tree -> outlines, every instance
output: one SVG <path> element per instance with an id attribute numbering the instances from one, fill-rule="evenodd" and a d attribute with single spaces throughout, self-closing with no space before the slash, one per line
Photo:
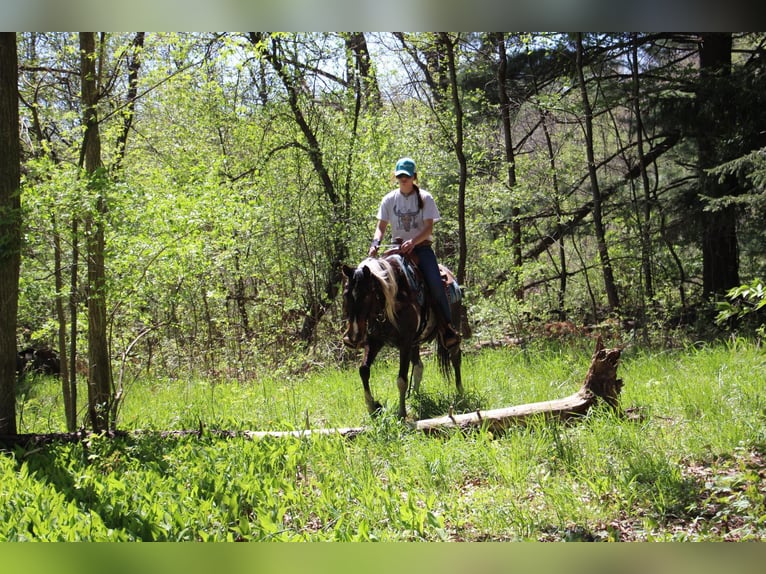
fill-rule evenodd
<path id="1" fill-rule="evenodd" d="M 382 99 L 379 86 L 364 33 L 355 32 L 343 34 L 347 50 L 352 57 L 348 57 L 348 70 L 347 75 L 351 85 L 360 84 L 357 88 L 371 107 L 379 109 L 382 105 Z"/>
<path id="2" fill-rule="evenodd" d="M 467 250 L 465 213 L 466 191 L 468 172 L 467 161 L 464 146 L 464 123 L 461 93 L 457 78 L 456 60 L 457 56 L 456 49 L 460 40 L 459 36 L 453 40 L 449 33 L 440 33 L 440 45 L 444 47 L 449 89 L 454 117 L 454 138 L 449 136 L 458 164 L 458 220 L 459 254 L 457 277 L 458 283 L 465 283 Z"/>
<path id="3" fill-rule="evenodd" d="M 329 203 L 332 214 L 329 223 L 329 257 L 325 264 L 324 274 L 326 278 L 320 292 L 309 298 L 305 312 L 305 318 L 301 333 L 301 339 L 308 342 L 313 341 L 318 323 L 324 315 L 328 307 L 338 294 L 341 281 L 341 266 L 348 255 L 348 247 L 343 227 L 348 220 L 348 203 L 338 189 L 330 175 L 323 150 L 316 133 L 307 119 L 301 106 L 298 83 L 300 77 L 296 70 L 291 70 L 288 66 L 283 42 L 279 35 L 271 35 L 269 45 L 264 45 L 262 35 L 251 33 L 250 39 L 254 47 L 261 48 L 264 57 L 276 72 L 287 93 L 289 107 L 306 143 L 296 142 L 296 145 L 306 153 L 319 179 L 326 199 Z"/>
<path id="4" fill-rule="evenodd" d="M 588 171 L 593 199 L 592 204 L 592 213 L 599 255 L 609 307 L 613 311 L 617 311 L 619 307 L 619 301 L 606 239 L 606 233 L 603 218 L 602 195 L 599 183 L 594 152 L 593 112 L 584 73 L 584 55 L 583 34 L 578 32 L 576 37 L 577 73 L 584 113 L 586 154 Z"/>
<path id="5" fill-rule="evenodd" d="M 77 320 L 69 321 L 71 346 L 67 347 L 67 327 L 66 302 L 71 316 L 76 318 L 78 305 L 77 297 L 79 249 L 78 245 L 79 221 L 77 217 L 71 218 L 68 235 L 66 230 L 64 202 L 58 196 L 55 201 L 49 198 L 36 201 L 37 192 L 50 186 L 40 184 L 55 182 L 68 153 L 57 139 L 62 137 L 64 120 L 60 122 L 50 116 L 50 111 L 67 109 L 65 104 L 50 105 L 52 85 L 65 93 L 76 93 L 73 80 L 80 77 L 73 63 L 52 66 L 50 59 L 65 53 L 57 43 L 59 35 L 33 33 L 22 36 L 22 51 L 24 57 L 19 84 L 25 88 L 19 97 L 25 111 L 24 124 L 28 129 L 27 137 L 26 162 L 30 193 L 25 194 L 30 208 L 27 224 L 32 229 L 44 223 L 34 221 L 35 215 L 49 222 L 53 256 L 53 274 L 55 287 L 54 304 L 58 325 L 57 333 L 62 393 L 67 427 L 70 432 L 76 429 L 77 388 L 75 364 L 76 358 Z M 45 267 L 45 258 L 27 257 L 27 266 L 38 263 Z M 67 266 L 64 245 L 70 245 L 71 264 Z M 69 271 L 69 294 L 64 285 L 67 268 Z M 38 308 L 38 301 L 24 301 L 28 306 Z M 35 324 L 27 315 L 25 328 Z M 50 76 L 57 76 L 55 81 L 50 81 Z M 27 242 L 27 247 L 34 249 L 33 245 Z M 38 231 L 34 236 L 45 235 Z"/>
<path id="6" fill-rule="evenodd" d="M 732 46 L 708 38 L 702 63 L 700 34 L 583 34 L 578 61 L 576 36 L 565 34 L 380 33 L 374 37 L 361 33 L 243 34 L 109 34 L 95 37 L 95 121 L 82 98 L 78 33 L 25 33 L 18 36 L 24 223 L 18 315 L 40 344 L 68 343 L 61 353 L 73 378 L 75 351 L 86 349 L 85 302 L 94 312 L 100 289 L 85 276 L 86 265 L 96 272 L 103 229 L 107 341 L 113 361 L 126 348 L 135 353 L 124 361 L 169 373 L 234 376 L 245 382 L 264 363 L 290 369 L 305 359 L 307 341 L 324 360 L 337 356 L 338 262 L 365 252 L 382 189 L 390 183 L 391 158 L 406 153 L 420 158 L 422 184 L 440 194 L 444 221 L 436 229 L 440 258 L 456 266 L 469 296 L 472 324 L 491 336 L 529 327 L 522 317 L 549 317 L 552 311 L 575 322 L 599 322 L 610 306 L 599 243 L 606 245 L 622 313 L 659 320 L 702 301 L 703 275 L 713 273 L 716 249 L 726 251 L 719 222 L 735 233 L 741 280 L 763 275 L 764 218 L 752 151 L 764 147 L 765 35 L 731 34 Z M 74 397 L 66 400 L 68 427 L 74 425 Z M 703 255 L 703 229 L 707 229 L 710 249 Z M 127 344 L 149 329 L 140 346 Z M 654 295 L 653 314 L 643 313 Z M 730 72 L 716 74 L 715 61 Z M 94 153 L 96 130 L 101 150 Z"/>
<path id="7" fill-rule="evenodd" d="M 670 63 L 665 66 L 669 89 L 649 120 L 680 131 L 689 145 L 687 159 L 695 169 L 691 183 L 670 207 L 672 216 L 683 222 L 701 255 L 701 295 L 705 299 L 724 296 L 728 290 L 740 284 L 742 234 L 748 221 L 737 207 L 737 198 L 749 189 L 746 181 L 729 172 L 712 173 L 716 167 L 744 156 L 766 144 L 766 114 L 764 98 L 764 35 L 724 33 L 668 34 L 650 52 L 658 59 Z M 762 227 L 758 220 L 750 219 L 750 226 Z M 687 265 L 698 262 L 686 260 Z"/>
<path id="8" fill-rule="evenodd" d="M 97 59 L 95 33 L 83 31 L 80 36 L 82 107 L 84 129 L 82 153 L 88 190 L 93 194 L 93 203 L 86 215 L 85 224 L 88 276 L 88 360 L 89 366 L 88 389 L 88 407 L 93 430 L 98 431 L 108 430 L 112 387 L 112 374 L 107 332 L 107 323 L 105 253 L 106 248 L 105 233 L 105 216 L 107 211 L 106 194 L 108 179 L 101 157 L 101 142 L 97 109 L 99 94 L 98 76 L 96 63 Z"/>
<path id="9" fill-rule="evenodd" d="M 19 279 L 21 234 L 19 113 L 18 108 L 18 63 L 15 33 L 1 32 L 0 37 L 0 434 L 9 435 L 16 434 L 15 372 L 17 351 L 16 342 L 16 331 Z"/>
<path id="10" fill-rule="evenodd" d="M 700 74 L 696 99 L 699 121 L 697 135 L 699 159 L 699 187 L 701 196 L 715 200 L 726 195 L 735 195 L 738 184 L 735 178 L 729 175 L 720 178 L 709 175 L 706 171 L 731 158 L 723 157 L 720 142 L 721 138 L 731 131 L 726 121 L 720 121 L 731 114 L 731 100 L 725 96 L 730 93 L 732 40 L 732 33 L 710 33 L 700 35 Z M 724 206 L 714 211 L 701 211 L 703 271 L 703 296 L 722 295 L 739 284 L 739 255 L 737 237 L 737 215 L 735 206 Z"/>
<path id="11" fill-rule="evenodd" d="M 505 34 L 497 32 L 490 35 L 495 45 L 498 55 L 497 78 L 500 113 L 505 155 L 505 160 L 507 168 L 507 184 L 510 191 L 516 187 L 516 170 L 511 125 L 511 103 L 506 87 L 508 79 L 507 74 L 508 66 L 505 39 Z M 514 200 L 511 209 L 511 218 L 512 242 L 514 254 L 514 263 L 518 272 L 522 267 L 521 239 L 520 208 Z M 524 293 L 521 281 L 517 280 L 515 291 L 516 298 L 522 301 Z"/>
<path id="12" fill-rule="evenodd" d="M 641 172 L 641 181 L 643 194 L 641 214 L 638 216 L 641 241 L 641 263 L 645 294 L 650 302 L 654 299 L 653 275 L 651 262 L 652 258 L 652 244 L 651 219 L 652 197 L 644 144 L 645 130 L 641 97 L 640 70 L 638 54 L 639 50 L 639 35 L 633 32 L 632 37 L 630 59 L 633 108 L 635 126 L 637 155 Z"/>

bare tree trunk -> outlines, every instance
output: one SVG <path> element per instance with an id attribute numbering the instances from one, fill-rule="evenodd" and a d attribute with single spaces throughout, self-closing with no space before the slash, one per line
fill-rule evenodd
<path id="1" fill-rule="evenodd" d="M 604 280 L 604 284 L 610 310 L 615 312 L 619 307 L 619 300 L 610 259 L 606 242 L 605 231 L 602 214 L 602 198 L 597 175 L 594 151 L 593 114 L 584 77 L 583 52 L 583 33 L 577 33 L 577 71 L 585 117 L 587 162 L 593 197 L 592 212 L 599 254 Z"/>
<path id="2" fill-rule="evenodd" d="M 15 435 L 17 431 L 16 423 L 15 376 L 17 351 L 16 340 L 16 330 L 18 306 L 21 236 L 20 167 L 19 117 L 18 106 L 18 64 L 16 40 L 16 32 L 1 32 L 0 37 L 0 434 Z"/>
<path id="3" fill-rule="evenodd" d="M 592 357 L 592 361 L 582 386 L 577 392 L 565 398 L 473 413 L 455 415 L 451 414 L 438 418 L 421 420 L 416 423 L 417 430 L 429 432 L 441 429 L 457 427 L 463 428 L 472 427 L 488 428 L 491 432 L 499 432 L 513 425 L 524 424 L 530 419 L 542 417 L 548 420 L 565 420 L 586 414 L 592 407 L 602 401 L 611 408 L 620 412 L 619 397 L 622 387 L 622 380 L 616 378 L 617 365 L 621 354 L 621 349 L 604 349 L 600 337 Z"/>
<path id="4" fill-rule="evenodd" d="M 498 92 L 500 104 L 501 118 L 504 140 L 505 156 L 509 189 L 513 190 L 516 186 L 515 158 L 512 139 L 510 112 L 511 103 L 506 90 L 507 72 L 507 58 L 504 33 L 498 32 L 491 35 L 497 48 L 499 63 L 497 71 Z M 520 209 L 515 200 L 511 208 L 511 223 L 513 254 L 515 282 L 515 295 L 517 300 L 521 301 L 524 297 L 524 290 L 518 275 L 522 265 L 521 232 L 521 225 L 519 219 Z"/>
<path id="5" fill-rule="evenodd" d="M 72 432 L 76 430 L 76 394 L 74 384 L 74 373 L 72 373 L 72 381 L 70 385 L 70 369 L 68 363 L 68 355 L 66 331 L 67 321 L 64 306 L 62 256 L 61 239 L 56 218 L 53 214 L 51 220 L 53 235 L 54 259 L 54 278 L 56 291 L 55 304 L 56 314 L 58 321 L 58 335 L 59 343 L 58 347 L 60 363 L 60 371 L 59 375 L 61 383 L 64 406 L 65 418 L 68 431 Z"/>
<path id="6" fill-rule="evenodd" d="M 651 302 L 654 298 L 653 278 L 651 260 L 651 208 L 652 202 L 651 191 L 644 150 L 644 130 L 643 117 L 639 97 L 640 93 L 638 53 L 638 35 L 634 33 L 632 45 L 631 60 L 633 99 L 637 138 L 636 144 L 640 168 L 643 193 L 643 205 L 642 216 L 640 220 L 641 248 L 641 255 L 645 296 Z"/>
<path id="7" fill-rule="evenodd" d="M 109 429 L 109 405 L 112 387 L 110 356 L 108 347 L 105 279 L 105 248 L 104 217 L 107 210 L 105 196 L 107 180 L 101 160 L 101 145 L 96 107 L 98 100 L 95 33 L 83 31 L 80 35 L 82 100 L 84 132 L 84 166 L 89 182 L 89 189 L 95 194 L 95 204 L 86 219 L 86 241 L 88 264 L 88 308 L 89 412 L 93 429 L 98 432 Z"/>

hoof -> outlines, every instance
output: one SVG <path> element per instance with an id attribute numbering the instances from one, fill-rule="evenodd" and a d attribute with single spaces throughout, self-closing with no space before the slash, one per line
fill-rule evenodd
<path id="1" fill-rule="evenodd" d="M 372 418 L 376 418 L 381 415 L 383 411 L 383 407 L 380 403 L 376 401 L 372 406 L 368 406 L 368 410 Z"/>

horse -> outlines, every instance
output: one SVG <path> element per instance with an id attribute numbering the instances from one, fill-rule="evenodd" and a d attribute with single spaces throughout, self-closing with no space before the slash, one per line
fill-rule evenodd
<path id="1" fill-rule="evenodd" d="M 362 381 L 367 411 L 374 417 L 382 411 L 382 406 L 373 396 L 370 389 L 370 370 L 375 358 L 385 345 L 391 345 L 399 349 L 399 368 L 397 382 L 399 393 L 398 417 L 403 420 L 406 416 L 405 398 L 409 389 L 408 378 L 410 363 L 412 367 L 412 390 L 418 392 L 424 367 L 420 357 L 420 345 L 437 339 L 437 354 L 440 371 L 448 381 L 454 376 L 458 394 L 463 395 L 461 376 L 461 352 L 459 344 L 448 349 L 443 342 L 444 321 L 432 302 L 432 298 L 415 264 L 394 250 L 383 254 L 382 258 L 366 258 L 355 268 L 343 264 L 342 271 L 344 278 L 343 305 L 344 319 L 347 323 L 342 342 L 348 347 L 356 349 L 364 348 L 364 357 L 358 372 Z M 459 317 L 460 290 L 451 272 L 445 266 L 440 265 L 446 287 L 452 288 L 450 299 L 453 316 Z"/>

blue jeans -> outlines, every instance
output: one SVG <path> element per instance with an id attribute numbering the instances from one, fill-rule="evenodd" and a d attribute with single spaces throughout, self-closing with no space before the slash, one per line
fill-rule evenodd
<path id="1" fill-rule="evenodd" d="M 431 247 L 431 246 L 420 246 L 414 247 L 414 251 L 418 257 L 418 266 L 421 272 L 433 298 L 436 302 L 443 315 L 447 323 L 452 323 L 451 310 L 446 293 L 443 286 L 436 256 Z"/>

